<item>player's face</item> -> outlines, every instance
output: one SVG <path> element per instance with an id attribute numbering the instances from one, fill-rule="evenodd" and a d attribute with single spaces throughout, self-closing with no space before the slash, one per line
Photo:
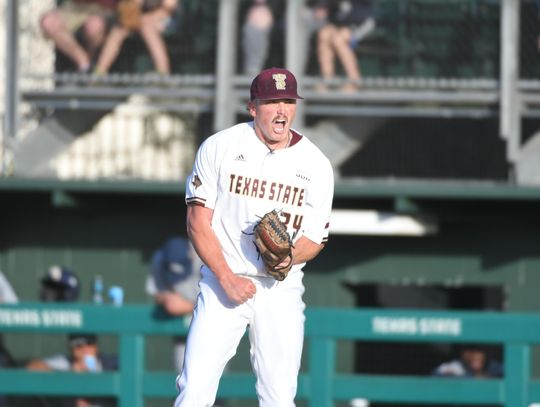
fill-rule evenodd
<path id="1" fill-rule="evenodd" d="M 248 111 L 254 119 L 256 135 L 270 146 L 277 148 L 285 147 L 289 139 L 289 132 L 296 113 L 296 99 L 279 99 L 277 100 L 257 100 L 248 104 Z"/>
<path id="2" fill-rule="evenodd" d="M 96 356 L 98 354 L 98 350 L 96 345 L 94 344 L 81 344 L 72 348 L 72 350 L 73 356 L 75 360 L 81 360 L 87 355 L 92 355 Z"/>

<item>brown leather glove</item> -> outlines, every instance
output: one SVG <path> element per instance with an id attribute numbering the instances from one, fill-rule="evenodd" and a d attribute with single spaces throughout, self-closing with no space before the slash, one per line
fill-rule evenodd
<path id="1" fill-rule="evenodd" d="M 281 220 L 278 213 L 274 210 L 264 215 L 254 228 L 254 242 L 265 265 L 267 273 L 279 281 L 284 280 L 292 267 L 293 260 L 292 255 L 292 242 L 287 230 L 286 226 Z"/>

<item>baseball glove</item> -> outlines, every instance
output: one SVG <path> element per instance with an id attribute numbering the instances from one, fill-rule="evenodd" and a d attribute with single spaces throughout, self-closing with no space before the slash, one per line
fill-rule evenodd
<path id="1" fill-rule="evenodd" d="M 135 0 L 121 0 L 117 6 L 117 10 L 118 20 L 121 26 L 129 30 L 134 30 L 139 28 L 141 24 L 141 8 L 139 2 Z"/>
<path id="2" fill-rule="evenodd" d="M 292 242 L 285 225 L 280 219 L 278 212 L 274 210 L 264 215 L 254 228 L 254 243 L 265 265 L 267 273 L 277 280 L 282 281 L 285 279 L 292 266 L 293 261 L 292 254 Z"/>

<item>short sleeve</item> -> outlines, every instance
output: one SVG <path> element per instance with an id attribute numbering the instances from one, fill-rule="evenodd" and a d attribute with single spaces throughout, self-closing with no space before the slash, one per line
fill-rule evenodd
<path id="1" fill-rule="evenodd" d="M 318 181 L 307 190 L 305 206 L 304 219 L 302 223 L 303 235 L 316 243 L 326 243 L 328 239 L 331 211 L 334 192 L 334 181 L 333 170 L 329 161 L 325 160 L 323 165 L 321 164 L 319 173 L 317 177 Z"/>
<path id="2" fill-rule="evenodd" d="M 217 189 L 219 173 L 218 164 L 217 149 L 215 140 L 207 139 L 200 147 L 197 152 L 195 161 L 192 172 L 188 177 L 186 183 L 186 205 L 195 204 L 204 206 L 209 208 L 214 209 L 215 203 L 217 196 Z"/>
<path id="3" fill-rule="evenodd" d="M 65 355 L 59 354 L 49 357 L 43 359 L 44 364 L 48 366 L 51 369 L 55 371 L 67 371 L 71 370 L 71 366 L 69 360 Z"/>

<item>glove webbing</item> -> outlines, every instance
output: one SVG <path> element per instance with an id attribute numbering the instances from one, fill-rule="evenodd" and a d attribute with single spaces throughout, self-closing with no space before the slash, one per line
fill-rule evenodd
<path id="1" fill-rule="evenodd" d="M 286 240 L 287 241 L 292 245 L 291 239 L 289 235 L 284 228 L 277 224 L 274 219 L 270 219 L 269 222 L 270 226 L 276 233 L 279 237 L 281 239 L 285 241 Z"/>

